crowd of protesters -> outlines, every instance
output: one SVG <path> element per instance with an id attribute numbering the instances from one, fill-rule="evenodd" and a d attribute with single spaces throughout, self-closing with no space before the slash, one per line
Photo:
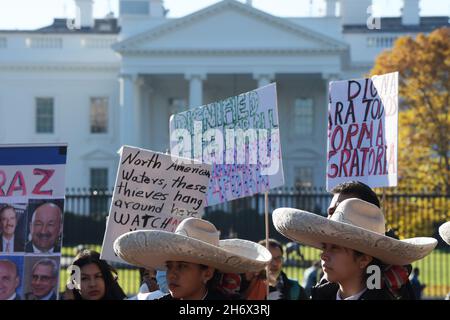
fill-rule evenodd
<path id="1" fill-rule="evenodd" d="M 437 244 L 436 239 L 425 237 L 400 240 L 391 236 L 389 230 L 385 230 L 385 222 L 378 198 L 371 188 L 361 182 L 351 181 L 339 185 L 332 190 L 333 198 L 328 209 L 328 218 L 309 212 L 291 208 L 279 208 L 274 211 L 273 222 L 279 232 L 299 245 L 315 247 L 321 250 L 320 261 L 316 261 L 304 272 L 303 287 L 297 280 L 288 278 L 283 270 L 284 250 L 282 244 L 273 239 L 262 240 L 258 243 L 241 239 L 220 239 L 220 233 L 212 223 L 198 218 L 187 218 L 180 223 L 174 233 L 158 230 L 142 230 L 126 233 L 117 239 L 114 246 L 117 255 L 126 262 L 139 267 L 141 283 L 137 296 L 127 297 L 118 283 L 116 270 L 105 261 L 101 260 L 99 253 L 89 250 L 80 251 L 73 262 L 81 271 L 78 283 L 63 294 L 62 299 L 93 300 L 284 300 L 420 300 L 424 286 L 419 280 L 419 268 L 412 268 L 411 264 L 427 256 Z M 450 244 L 450 221 L 440 227 L 440 234 L 443 240 Z M 371 286 L 370 271 L 378 267 L 382 274 L 378 285 Z"/>

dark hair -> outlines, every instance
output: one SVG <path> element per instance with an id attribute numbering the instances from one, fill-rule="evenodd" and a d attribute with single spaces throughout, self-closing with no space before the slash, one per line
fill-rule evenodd
<path id="1" fill-rule="evenodd" d="M 338 185 L 331 190 L 331 194 L 336 194 L 351 195 L 355 197 L 365 201 L 373 204 L 380 208 L 380 203 L 378 198 L 376 194 L 370 187 L 363 183 L 358 181 L 348 181 Z"/>
<path id="2" fill-rule="evenodd" d="M 7 209 L 11 209 L 15 211 L 13 212 L 15 212 L 17 216 L 16 209 L 12 206 L 7 204 L 7 205 L 2 206 L 0 209 L 0 217 L 3 213 L 3 212 L 7 210 Z"/>
<path id="3" fill-rule="evenodd" d="M 96 264 L 99 268 L 102 274 L 105 284 L 105 294 L 101 300 L 123 300 L 126 296 L 122 289 L 119 285 L 117 281 L 117 271 L 105 261 L 100 259 L 100 255 L 97 251 L 89 250 L 85 249 L 78 253 L 73 262 L 72 265 L 78 266 L 80 269 L 84 266 L 90 264 Z M 80 293 L 77 289 L 73 289 L 73 293 L 76 300 L 83 300 Z"/>
<path id="4" fill-rule="evenodd" d="M 367 265 L 364 271 L 363 278 L 364 276 L 364 282 L 365 280 L 366 282 L 370 275 L 367 272 L 367 268 L 372 265 L 377 266 L 381 269 L 379 270 L 384 270 L 384 269 L 386 265 L 378 259 L 374 257 L 372 257 L 372 261 Z M 359 257 L 365 254 L 365 253 L 360 252 L 353 249 L 350 250 L 353 250 L 353 255 L 355 261 L 358 257 Z"/>
<path id="5" fill-rule="evenodd" d="M 217 290 L 220 286 L 220 282 L 222 275 L 218 270 L 214 268 L 214 272 L 212 277 L 210 278 L 206 284 L 206 287 L 208 291 L 212 291 Z M 199 264 L 201 270 L 205 270 L 209 268 L 209 266 L 201 264 Z"/>
<path id="6" fill-rule="evenodd" d="M 152 269 L 149 269 L 141 267 L 139 268 L 140 282 L 141 283 L 145 282 L 144 281 L 145 273 L 148 271 L 152 271 L 150 275 L 150 276 L 156 280 L 155 275 L 156 277 L 156 270 Z"/>
<path id="7" fill-rule="evenodd" d="M 269 247 L 279 248 L 281 251 L 282 256 L 284 253 L 283 247 L 282 246 L 280 242 L 274 239 L 269 238 L 268 241 Z M 265 240 L 261 240 L 257 243 L 259 244 L 265 247 L 266 247 L 266 240 L 264 239 Z"/>

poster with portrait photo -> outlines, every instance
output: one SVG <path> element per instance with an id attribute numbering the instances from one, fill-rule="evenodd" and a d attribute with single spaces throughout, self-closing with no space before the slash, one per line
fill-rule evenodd
<path id="1" fill-rule="evenodd" d="M 13 254 L 23 253 L 25 248 L 25 242 L 26 224 L 27 216 L 26 211 L 27 207 L 26 203 L 0 203 L 0 252 L 3 254 Z"/>
<path id="2" fill-rule="evenodd" d="M 59 264 L 60 260 L 58 256 L 47 256 L 42 255 L 38 256 L 26 256 L 24 264 L 24 289 L 23 300 L 57 300 L 58 296 L 59 272 L 60 268 Z"/>
<path id="3" fill-rule="evenodd" d="M 61 251 L 61 244 L 63 228 L 64 199 L 30 199 L 28 205 L 27 213 L 28 217 L 27 230 L 27 241 L 25 245 L 25 252 L 28 253 L 49 255 L 47 254 L 59 254 Z"/>
<path id="4" fill-rule="evenodd" d="M 5 255 L 0 255 L 0 288 L 1 286 L 0 295 L 0 300 L 23 300 L 23 286 L 24 258 L 23 256 Z"/>

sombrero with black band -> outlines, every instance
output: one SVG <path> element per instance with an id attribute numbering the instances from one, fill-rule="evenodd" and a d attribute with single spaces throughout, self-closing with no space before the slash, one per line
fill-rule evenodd
<path id="1" fill-rule="evenodd" d="M 240 239 L 219 240 L 220 233 L 211 222 L 196 218 L 187 218 L 180 223 L 174 233 L 158 230 L 142 230 L 129 232 L 117 238 L 114 243 L 114 252 L 122 259 L 130 264 L 142 267 L 149 267 L 159 270 L 166 270 L 166 261 L 181 261 L 201 264 L 213 267 L 222 272 L 236 273 L 253 272 L 260 272 L 271 260 L 272 256 L 266 248 L 254 242 Z"/>
<path id="2" fill-rule="evenodd" d="M 355 198 L 349 198 L 340 203 L 329 220 L 316 214 L 291 208 L 279 208 L 274 211 L 272 217 L 275 228 L 286 237 L 306 245 L 321 249 L 324 243 L 329 243 L 352 249 L 372 256 L 387 264 L 396 265 L 406 265 L 423 258 L 435 248 L 438 240 L 428 237 L 419 237 L 401 240 L 394 239 L 385 235 L 385 220 L 381 209 L 371 203 Z"/>
<path id="3" fill-rule="evenodd" d="M 446 243 L 450 245 L 450 221 L 443 224 L 439 227 L 439 233 L 441 237 Z"/>

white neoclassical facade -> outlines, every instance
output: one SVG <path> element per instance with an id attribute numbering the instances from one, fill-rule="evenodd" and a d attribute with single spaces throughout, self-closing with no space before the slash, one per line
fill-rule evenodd
<path id="1" fill-rule="evenodd" d="M 379 26 L 366 12 L 371 0 L 327 0 L 326 15 L 322 17 L 281 18 L 256 9 L 248 2 L 225 0 L 181 18 L 166 18 L 162 0 L 120 0 L 120 14 L 118 18 L 92 19 L 92 0 L 75 0 L 81 12 L 75 22 L 57 19 L 50 26 L 30 31 L 16 31 L 0 30 L 0 143 L 28 143 L 67 142 L 69 146 L 66 182 L 67 187 L 113 187 L 118 161 L 117 151 L 123 143 L 164 152 L 169 148 L 169 117 L 173 113 L 248 91 L 271 82 L 277 82 L 279 117 L 284 169 L 287 187 L 296 184 L 320 186 L 325 185 L 327 104 L 328 82 L 334 79 L 360 78 L 370 70 L 378 53 L 391 46 L 396 37 L 430 31 L 448 24 L 448 17 L 419 17 L 419 0 L 404 0 L 403 16 L 396 18 L 381 18 Z M 336 15 L 336 6 L 339 1 L 341 14 Z"/>

